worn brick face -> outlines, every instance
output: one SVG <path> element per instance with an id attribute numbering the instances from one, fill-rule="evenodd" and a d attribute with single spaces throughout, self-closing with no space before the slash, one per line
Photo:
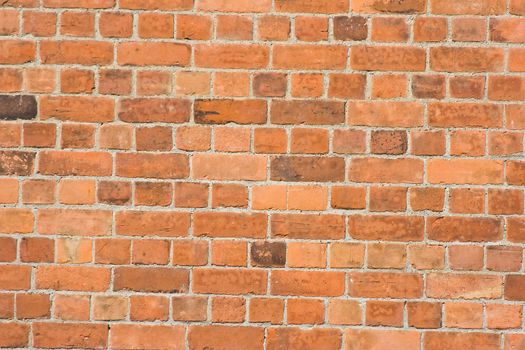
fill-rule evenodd
<path id="1" fill-rule="evenodd" d="M 159 350 L 266 350 L 437 350 L 445 349 L 522 350 L 525 343 L 523 328 L 525 215 L 525 48 L 525 0 L 0 0 L 0 348 Z"/>

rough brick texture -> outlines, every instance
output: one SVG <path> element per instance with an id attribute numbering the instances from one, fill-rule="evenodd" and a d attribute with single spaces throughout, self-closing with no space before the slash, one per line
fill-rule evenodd
<path id="1" fill-rule="evenodd" d="M 163 350 L 525 350 L 525 274 L 523 258 L 525 243 L 525 0 L 0 0 L 0 348 Z"/>

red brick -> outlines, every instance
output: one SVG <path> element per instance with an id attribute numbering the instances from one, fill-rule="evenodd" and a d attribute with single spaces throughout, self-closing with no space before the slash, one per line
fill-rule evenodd
<path id="1" fill-rule="evenodd" d="M 341 296 L 344 291 L 344 273 L 340 272 L 324 271 L 308 271 L 292 270 L 288 271 L 274 270 L 271 275 L 270 281 L 271 285 L 271 293 L 274 295 L 312 296 Z"/>
<path id="2" fill-rule="evenodd" d="M 336 350 L 341 348 L 342 338 L 341 330 L 328 328 L 318 329 L 303 329 L 294 327 L 286 328 L 271 328 L 268 330 L 267 347 L 268 350 L 276 350 L 280 349 L 299 350 L 304 348 L 304 346 L 310 346 L 315 349 Z"/>
<path id="3" fill-rule="evenodd" d="M 206 326 L 193 326 L 189 327 L 188 341 L 191 349 L 229 349 L 233 347 L 239 347 L 248 350 L 262 350 L 264 347 L 264 329 L 260 327 L 238 326 L 231 327 L 218 325 L 210 325 Z"/>
<path id="4" fill-rule="evenodd" d="M 410 274 L 406 273 L 378 272 L 358 272 L 349 274 L 349 295 L 355 297 L 380 298 L 390 298 L 394 299 L 401 298 L 417 298 L 422 296 L 423 290 L 423 283 L 422 276 L 414 273 Z"/>
<path id="5" fill-rule="evenodd" d="M 346 350 L 384 350 L 391 349 L 392 346 L 409 350 L 416 350 L 420 348 L 420 333 L 410 330 L 406 331 L 396 330 L 374 330 L 370 329 L 356 330 L 352 329 L 346 331 L 345 335 Z"/>
<path id="6" fill-rule="evenodd" d="M 378 46 L 365 46 L 359 45 L 351 47 L 351 65 L 354 70 L 375 71 L 424 71 L 426 66 L 425 57 L 425 53 L 423 49 L 416 47 L 400 47 Z"/>
<path id="7" fill-rule="evenodd" d="M 180 293 L 187 292 L 189 288 L 189 271 L 184 269 L 164 268 L 159 267 L 155 268 L 139 267 L 116 267 L 114 273 L 114 282 L 113 290 L 118 291 L 129 290 L 139 292 L 162 293 Z"/>
<path id="8" fill-rule="evenodd" d="M 230 237 L 263 238 L 266 234 L 267 218 L 266 214 L 258 213 L 254 213 L 248 214 L 244 213 L 212 212 L 199 212 L 193 214 L 193 234 L 197 236 L 222 237 Z"/>
<path id="9" fill-rule="evenodd" d="M 268 46 L 256 45 L 216 44 L 202 44 L 195 47 L 195 63 L 196 67 L 211 68 L 253 69 L 267 67 L 269 60 L 269 50 Z"/>
<path id="10" fill-rule="evenodd" d="M 187 235 L 190 223 L 190 218 L 189 213 L 180 212 L 148 211 L 118 211 L 115 217 L 115 231 L 117 235 L 140 236 L 144 236 L 153 235 L 167 237 L 179 237 Z"/>
<path id="11" fill-rule="evenodd" d="M 273 68 L 280 69 L 318 70 L 323 69 L 327 70 L 334 69 L 342 69 L 346 67 L 347 55 L 347 48 L 343 46 L 327 45 L 303 45 L 296 44 L 292 45 L 277 45 L 273 47 Z M 309 57 L 308 60 L 300 59 L 303 57 Z"/>
<path id="12" fill-rule="evenodd" d="M 500 298 L 503 293 L 503 281 L 501 277 L 496 275 L 480 274 L 459 274 L 433 273 L 427 276 L 426 285 L 426 295 L 431 298 L 472 299 L 477 299 L 481 298 L 492 299 Z"/>
<path id="13" fill-rule="evenodd" d="M 191 50 L 188 45 L 169 42 L 124 42 L 117 44 L 117 50 L 118 64 L 124 66 L 185 66 L 189 65 Z"/>
<path id="14" fill-rule="evenodd" d="M 217 294 L 265 294 L 267 289 L 267 272 L 262 270 L 234 269 L 228 269 L 224 268 L 220 269 L 199 268 L 193 270 L 192 290 L 196 293 Z"/>
<path id="15" fill-rule="evenodd" d="M 110 270 L 106 268 L 100 267 L 63 266 L 39 266 L 36 271 L 36 288 L 41 289 L 48 289 L 72 291 L 85 291 L 100 292 L 108 290 L 110 279 Z"/>
<path id="16" fill-rule="evenodd" d="M 107 339 L 110 328 L 103 324 L 75 323 L 34 323 L 32 331 L 33 337 L 33 346 L 41 348 L 102 348 L 107 346 Z"/>
<path id="17" fill-rule="evenodd" d="M 477 333 L 473 332 L 466 333 L 454 332 L 429 332 L 425 334 L 424 345 L 425 349 L 434 350 L 442 349 L 446 347 L 476 348 L 490 350 L 496 350 L 500 348 L 500 335 L 498 334 Z"/>
<path id="18" fill-rule="evenodd" d="M 178 350 L 184 347 L 185 330 L 182 326 L 148 325 L 122 324 L 117 324 L 112 326 L 109 341 L 109 346 L 113 349 L 146 349 L 150 350 L 162 348 L 169 350 Z"/>
<path id="19" fill-rule="evenodd" d="M 273 214 L 271 218 L 271 233 L 272 237 L 284 237 L 296 239 L 340 239 L 344 237 L 345 228 L 344 217 L 340 215 L 330 214 L 319 215 L 315 214 L 305 215 L 307 214 Z"/>

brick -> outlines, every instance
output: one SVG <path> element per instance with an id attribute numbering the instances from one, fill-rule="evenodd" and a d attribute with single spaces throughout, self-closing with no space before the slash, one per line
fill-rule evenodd
<path id="1" fill-rule="evenodd" d="M 61 144 L 62 148 L 93 148 L 95 141 L 95 127 L 91 125 L 79 124 L 70 124 L 66 125 L 63 125 L 62 130 Z"/>
<path id="2" fill-rule="evenodd" d="M 373 243 L 368 245 L 368 268 L 377 268 L 400 269 L 404 268 L 406 265 L 406 247 L 401 244 L 379 243 Z"/>
<path id="3" fill-rule="evenodd" d="M 423 302 L 407 302 L 408 320 L 409 327 L 424 328 L 439 328 L 441 325 L 441 303 Z"/>
<path id="4" fill-rule="evenodd" d="M 332 142 L 333 152 L 336 153 L 348 154 L 357 153 L 365 153 L 366 149 L 366 133 L 361 130 L 342 130 L 338 129 L 334 130 Z"/>
<path id="5" fill-rule="evenodd" d="M 523 291 L 523 287 L 525 280 L 521 275 L 512 274 L 505 277 L 504 290 L 504 297 L 506 300 L 523 301 L 525 298 Z"/>
<path id="6" fill-rule="evenodd" d="M 414 41 L 419 42 L 435 42 L 444 41 L 447 36 L 447 22 L 446 18 L 436 17 L 417 17 L 414 22 L 413 27 L 414 25 L 413 33 L 414 31 Z"/>
<path id="7" fill-rule="evenodd" d="M 23 262 L 54 262 L 54 239 L 42 238 L 35 237 L 33 238 L 22 238 L 20 245 L 20 260 Z"/>
<path id="8" fill-rule="evenodd" d="M 271 7 L 271 0 L 259 0 L 248 3 L 240 3 L 234 0 L 204 0 L 199 3 L 198 9 L 207 12 L 242 12 L 240 13 L 249 12 L 257 13 L 262 12 L 268 12 Z"/>
<path id="9" fill-rule="evenodd" d="M 476 98 L 480 99 L 484 94 L 485 80 L 481 77 L 451 77 L 449 81 L 450 91 L 451 98 L 452 97 L 465 99 L 470 98 Z"/>
<path id="10" fill-rule="evenodd" d="M 22 208 L 0 208 L 0 233 L 29 233 L 33 231 L 33 226 L 34 216 L 32 212 L 28 209 Z"/>
<path id="11" fill-rule="evenodd" d="M 95 32 L 95 17 L 93 13 L 81 13 L 66 11 L 61 14 L 61 24 L 60 31 L 62 35 L 70 36 L 85 37 L 93 37 Z"/>
<path id="12" fill-rule="evenodd" d="M 337 0 L 333 1 L 327 0 L 321 0 L 314 2 L 307 1 L 303 0 L 293 0 L 289 1 L 283 0 L 277 0 L 275 5 L 277 12 L 288 12 L 295 13 L 293 12 L 306 13 L 321 13 L 325 14 L 336 13 L 343 13 L 348 12 L 349 6 L 347 0 Z"/>
<path id="13" fill-rule="evenodd" d="M 50 12 L 26 11 L 23 15 L 24 24 L 22 29 L 24 34 L 30 34 L 37 37 L 49 37 L 55 35 L 56 31 L 56 26 L 57 14 Z"/>
<path id="14" fill-rule="evenodd" d="M 332 243 L 330 246 L 330 266 L 333 268 L 358 268 L 363 266 L 365 257 L 365 245 L 358 243 L 344 243 L 340 242 L 338 243 Z"/>
<path id="15" fill-rule="evenodd" d="M 500 239 L 502 234 L 501 229 L 501 224 L 500 220 L 491 218 L 448 217 L 427 218 L 427 229 L 429 237 L 434 240 L 447 241 L 473 242 L 496 241 Z"/>
<path id="16" fill-rule="evenodd" d="M 423 49 L 415 47 L 399 47 L 377 46 L 370 46 L 358 45 L 351 48 L 351 66 L 354 70 L 373 71 L 424 71 L 426 66 L 425 57 L 425 53 Z"/>
<path id="17" fill-rule="evenodd" d="M 140 236 L 146 236 L 151 235 L 167 237 L 177 237 L 186 236 L 188 232 L 190 221 L 190 217 L 188 213 L 181 212 L 147 211 L 118 211 L 115 217 L 115 231 L 117 235 Z"/>
<path id="18" fill-rule="evenodd" d="M 17 242 L 15 239 L 7 237 L 0 237 L 0 261 L 5 262 L 11 262 L 15 260 L 17 255 Z"/>
<path id="19" fill-rule="evenodd" d="M 169 123 L 181 123 L 189 121 L 190 109 L 190 105 L 188 100 L 180 99 L 136 98 L 138 99 L 131 98 L 121 100 L 118 113 L 118 118 L 124 122 L 139 123 L 164 122 Z"/>
<path id="20" fill-rule="evenodd" d="M 34 96 L 26 95 L 0 95 L 0 120 L 16 120 L 20 119 L 25 120 L 31 120 L 36 118 L 37 112 L 37 102 Z"/>
<path id="21" fill-rule="evenodd" d="M 32 174 L 34 170 L 35 153 L 31 152 L 17 151 L 0 151 L 0 175 L 10 175 L 27 176 Z"/>
<path id="22" fill-rule="evenodd" d="M 503 293 L 502 289 L 503 281 L 501 277 L 496 275 L 482 274 L 459 274 L 433 273 L 427 276 L 427 280 L 426 295 L 431 298 L 448 298 L 477 299 L 481 298 L 492 299 L 500 298 Z"/>
<path id="23" fill-rule="evenodd" d="M 403 317 L 404 307 L 403 303 L 398 302 L 386 301 L 377 301 L 371 300 L 366 302 L 366 310 L 365 321 L 366 325 L 373 326 L 387 326 L 398 327 L 402 326 L 403 321 Z"/>
<path id="24" fill-rule="evenodd" d="M 189 167 L 187 155 L 177 154 L 159 153 L 155 154 L 135 153 L 118 153 L 116 159 L 116 175 L 130 178 L 134 177 L 168 179 L 177 179 L 188 177 Z"/>
<path id="25" fill-rule="evenodd" d="M 322 243 L 305 243 L 289 242 L 287 249 L 287 256 L 286 260 L 289 267 L 296 268 L 325 268 L 327 263 L 326 252 L 326 244 Z"/>
<path id="26" fill-rule="evenodd" d="M 199 40 L 205 40 L 210 39 L 211 35 L 212 23 L 211 17 L 207 16 L 187 14 L 179 14 L 176 18 L 176 35 L 178 39 Z"/>
<path id="27" fill-rule="evenodd" d="M 426 11 L 426 1 L 422 0 L 409 0 L 400 2 L 396 1 L 388 0 L 384 1 L 364 0 L 357 0 L 352 3 L 352 11 L 360 13 L 402 13 L 406 14 L 415 13 L 420 13 Z"/>
<path id="28" fill-rule="evenodd" d="M 423 125 L 423 119 L 424 109 L 422 104 L 415 102 L 376 102 L 365 101 L 361 102 L 350 102 L 348 116 L 350 125 L 354 125 L 392 127 L 415 127 Z"/>
<path id="29" fill-rule="evenodd" d="M 251 264 L 255 266 L 270 267 L 284 267 L 286 263 L 286 244 L 283 242 L 256 242 L 251 245 L 250 256 Z"/>
<path id="30" fill-rule="evenodd" d="M 405 19 L 400 17 L 384 18 L 379 17 L 377 18 L 372 18 L 372 41 L 381 42 L 404 42 L 408 41 L 409 35 L 409 29 L 407 23 Z"/>
<path id="31" fill-rule="evenodd" d="M 347 41 L 354 40 L 365 40 L 368 34 L 368 30 L 367 19 L 363 17 L 359 16 L 338 16 L 333 18 L 333 30 L 334 36 L 336 40 L 343 40 Z"/>
<path id="32" fill-rule="evenodd" d="M 246 306 L 246 300 L 242 297 L 212 297 L 211 308 L 212 312 L 211 317 L 212 322 L 223 323 L 241 323 L 245 320 Z"/>
<path id="33" fill-rule="evenodd" d="M 92 65 L 107 65 L 113 63 L 113 44 L 108 42 L 96 41 L 82 41 L 80 42 L 68 40 L 60 41 L 56 41 L 46 40 L 41 43 L 40 54 L 42 62 L 48 64 L 69 64 Z"/>
<path id="34" fill-rule="evenodd" d="M 71 291 L 85 291 L 100 292 L 105 291 L 109 288 L 110 276 L 110 270 L 106 268 L 100 267 L 63 266 L 62 266 L 39 266 L 36 271 L 36 288 L 41 289 L 49 289 Z"/>
<path id="35" fill-rule="evenodd" d="M 104 12 L 100 14 L 99 23 L 99 28 L 100 32 L 103 37 L 118 38 L 127 38 L 131 37 L 133 28 L 133 18 L 132 14 L 128 13 L 114 12 Z"/>
<path id="36" fill-rule="evenodd" d="M 26 40 L 0 40 L 0 52 L 2 52 L 0 55 L 0 64 L 22 64 L 34 61 L 36 53 L 36 49 L 35 42 L 30 41 Z"/>
<path id="37" fill-rule="evenodd" d="M 110 69 L 105 69 L 100 71 L 99 84 L 98 88 L 99 92 L 103 94 L 116 95 L 125 95 L 131 93 L 131 79 L 132 79 L 130 70 Z M 123 106 L 124 104 L 127 102 L 123 102 Z"/>
<path id="38" fill-rule="evenodd" d="M 272 324 L 281 324 L 283 317 L 284 305 L 284 301 L 280 299 L 274 298 L 253 298 L 250 300 L 249 311 L 250 322 L 268 322 Z"/>
<path id="39" fill-rule="evenodd" d="M 328 323 L 336 325 L 357 325 L 361 324 L 361 306 L 357 301 L 341 299 L 334 299 L 330 301 L 328 309 Z"/>
<path id="40" fill-rule="evenodd" d="M 412 82 L 412 90 L 413 96 L 417 98 L 428 99 L 443 99 L 445 96 L 445 77 L 441 75 L 414 75 Z"/>
<path id="41" fill-rule="evenodd" d="M 418 241 L 423 239 L 424 225 L 423 217 L 375 215 L 371 216 L 359 215 L 350 216 L 349 227 L 349 233 L 353 238 L 362 239 L 368 239 L 381 240 L 387 238 L 394 241 Z"/>
<path id="42" fill-rule="evenodd" d="M 263 238 L 266 233 L 266 225 L 267 219 L 266 214 L 258 213 L 253 213 L 249 214 L 245 213 L 209 212 L 199 212 L 193 214 L 193 234 L 197 236 L 220 237 L 229 237 L 234 238 L 238 237 L 255 238 Z"/>
<path id="43" fill-rule="evenodd" d="M 253 85 L 254 92 L 256 96 L 265 97 L 284 97 L 286 93 L 287 82 L 285 74 L 277 73 L 262 73 L 254 76 Z"/>
<path id="44" fill-rule="evenodd" d="M 307 296 L 341 296 L 344 291 L 344 273 L 340 272 L 291 270 L 287 271 L 277 270 L 273 270 L 270 280 L 271 288 L 271 294 L 276 295 Z"/>
<path id="45" fill-rule="evenodd" d="M 442 349 L 444 347 L 453 347 L 458 346 L 466 348 L 477 348 L 489 350 L 495 350 L 500 348 L 500 334 L 492 334 L 471 332 L 467 333 L 453 332 L 429 332 L 425 334 L 424 345 L 425 349 L 432 350 Z"/>
<path id="46" fill-rule="evenodd" d="M 65 323 L 35 323 L 33 326 L 33 342 L 36 347 L 45 348 L 98 348 L 107 346 L 107 339 L 109 330 L 107 326 L 102 324 L 95 324 L 79 323 L 75 324 Z"/>
<path id="47" fill-rule="evenodd" d="M 521 326 L 522 312 L 521 308 L 517 305 L 497 304 L 489 304 L 486 308 L 487 327 L 491 329 L 500 329 L 517 328 Z"/>
<path id="48" fill-rule="evenodd" d="M 93 318 L 96 320 L 122 320 L 126 317 L 127 311 L 129 307 L 129 303 L 128 299 L 124 297 L 114 296 L 96 296 L 93 301 L 94 305 L 93 310 Z"/>
<path id="49" fill-rule="evenodd" d="M 2 329 L 0 331 L 0 346 L 4 348 L 12 347 L 13 348 L 20 347 L 24 347 L 28 346 L 29 342 L 29 334 L 30 330 L 29 325 L 20 323 L 11 322 L 3 323 Z"/>
<path id="50" fill-rule="evenodd" d="M 343 239 L 345 228 L 343 216 L 334 214 L 325 214 L 321 215 L 315 214 L 273 214 L 271 218 L 271 233 L 272 237 L 285 237 L 295 239 Z"/>
<path id="51" fill-rule="evenodd" d="M 217 39 L 236 40 L 253 40 L 253 21 L 250 17 L 246 16 L 222 15 L 217 17 Z"/>
<path id="52" fill-rule="evenodd" d="M 481 304 L 461 302 L 446 302 L 444 307 L 445 313 L 444 326 L 451 328 L 481 328 L 483 321 L 483 305 Z"/>
<path id="53" fill-rule="evenodd" d="M 298 16 L 295 20 L 295 34 L 297 38 L 302 41 L 306 41 L 313 42 L 327 40 L 328 38 L 328 18 L 303 16 Z"/>
<path id="54" fill-rule="evenodd" d="M 12 69 L 0 69 L 0 78 L 2 79 L 2 83 L 0 85 L 0 91 L 5 92 L 20 92 L 22 89 L 22 73 L 20 70 Z"/>
<path id="55" fill-rule="evenodd" d="M 306 153 L 310 154 L 323 153 L 328 153 L 329 139 L 328 130 L 321 129 L 305 128 L 293 128 L 291 135 L 291 153 Z"/>
<path id="56" fill-rule="evenodd" d="M 349 295 L 353 297 L 382 298 L 390 298 L 394 299 L 403 298 L 417 298 L 422 296 L 423 290 L 423 281 L 421 275 L 413 273 L 373 272 L 357 272 L 349 274 Z"/>
<path id="57" fill-rule="evenodd" d="M 135 267 L 116 267 L 114 274 L 114 283 L 113 290 L 118 291 L 127 290 L 139 292 L 174 293 L 183 293 L 188 291 L 189 285 L 189 270 L 174 268 L 163 268 L 159 267 L 155 268 Z"/>
<path id="58" fill-rule="evenodd" d="M 248 192 L 247 187 L 243 185 L 231 184 L 214 184 L 212 188 L 212 207 L 247 207 L 248 203 Z"/>
<path id="59" fill-rule="evenodd" d="M 193 270 L 192 290 L 196 293 L 217 294 L 266 294 L 267 284 L 267 272 L 262 270 L 234 269 L 228 269 L 224 268 L 220 269 L 199 268 Z"/>
<path id="60" fill-rule="evenodd" d="M 374 212 L 387 211 L 405 211 L 406 209 L 407 188 L 399 187 L 370 187 L 369 210 Z"/>
<path id="61" fill-rule="evenodd" d="M 109 346 L 114 349 L 145 349 L 152 350 L 161 347 L 168 350 L 173 350 L 182 349 L 184 346 L 185 329 L 181 326 L 153 325 L 119 324 L 112 326 L 109 341 Z"/>
<path id="62" fill-rule="evenodd" d="M 146 66 L 150 65 L 161 66 L 188 66 L 190 60 L 191 50 L 188 45 L 169 42 L 123 42 L 118 44 L 117 45 L 117 50 L 118 64 L 124 66 Z"/>
<path id="63" fill-rule="evenodd" d="M 270 174 L 271 179 L 276 181 L 325 182 L 338 182 L 343 180 L 345 171 L 344 166 L 344 159 L 336 157 L 315 157 L 293 156 L 284 156 L 271 159 Z"/>
<path id="64" fill-rule="evenodd" d="M 455 184 L 497 184 L 503 182 L 503 165 L 501 161 L 495 160 L 471 159 L 452 159 L 448 160 L 442 159 L 432 159 L 427 164 L 427 170 L 428 182 L 436 184 L 440 183 Z"/>
<path id="65" fill-rule="evenodd" d="M 51 181 L 45 180 L 29 180 L 23 182 L 22 193 L 22 202 L 26 204 L 52 204 L 54 201 L 55 183 Z"/>
<path id="66" fill-rule="evenodd" d="M 268 331 L 267 348 L 270 350 L 283 349 L 298 350 L 302 348 L 304 344 L 310 344 L 314 348 L 330 350 L 341 349 L 342 337 L 340 330 L 331 328 L 319 329 L 303 329 L 295 327 L 291 327 L 289 328 L 270 328 Z"/>
<path id="67" fill-rule="evenodd" d="M 506 9 L 505 1 L 499 0 L 492 1 L 488 0 L 476 0 L 472 1 L 462 0 L 451 3 L 445 0 L 432 0 L 431 5 L 433 15 L 434 14 L 464 15 L 495 15 L 504 13 Z"/>
<path id="68" fill-rule="evenodd" d="M 44 0 L 44 7 L 55 8 L 75 8 L 96 9 L 112 8 L 115 4 L 115 0 L 84 0 L 80 2 L 73 0 Z"/>
<path id="69" fill-rule="evenodd" d="M 173 15 L 169 14 L 147 13 L 140 13 L 138 19 L 138 31 L 139 37 L 144 38 L 173 38 L 174 34 L 174 19 Z"/>
<path id="70" fill-rule="evenodd" d="M 231 327 L 219 325 L 210 325 L 204 326 L 196 325 L 189 328 L 188 341 L 191 349 L 202 349 L 202 350 L 210 348 L 217 349 L 226 349 L 238 346 L 247 350 L 262 350 L 264 346 L 264 329 L 260 327 L 242 326 L 235 326 Z"/>
<path id="71" fill-rule="evenodd" d="M 421 159 L 409 158 L 398 158 L 394 159 L 376 158 L 353 158 L 350 164 L 349 171 L 349 177 L 351 181 L 360 182 L 375 182 L 398 183 L 423 183 L 423 165 Z"/>
<path id="72" fill-rule="evenodd" d="M 268 46 L 258 45 L 216 44 L 200 44 L 195 47 L 195 63 L 196 67 L 211 68 L 252 69 L 263 68 L 267 67 L 269 60 L 269 50 Z"/>
<path id="73" fill-rule="evenodd" d="M 493 271 L 507 271 L 509 272 L 514 271 L 519 271 L 521 267 L 522 263 L 522 250 L 520 247 L 508 246 L 488 246 L 487 249 L 487 269 Z"/>
<path id="74" fill-rule="evenodd" d="M 179 241 L 173 242 L 173 246 L 172 261 L 173 265 L 193 265 L 200 266 L 208 264 L 208 242 L 201 240 L 181 240 Z"/>
<path id="75" fill-rule="evenodd" d="M 481 270 L 483 266 L 484 255 L 482 247 L 474 246 L 449 246 L 449 265 L 451 269 L 456 270 Z"/>
<path id="76" fill-rule="evenodd" d="M 224 240 L 219 241 L 213 241 L 211 247 L 212 261 L 211 261 L 213 265 L 224 266 L 247 266 L 247 246 L 246 242 L 242 242 L 231 240 Z"/>
<path id="77" fill-rule="evenodd" d="M 30 287 L 31 271 L 31 267 L 27 266 L 2 265 L 0 268 L 1 273 L 0 282 L 0 287 L 4 290 L 28 290 Z"/>
<path id="78" fill-rule="evenodd" d="M 407 136 L 406 132 L 402 131 L 393 131 L 380 130 L 376 131 L 372 131 L 370 143 L 371 151 L 372 153 L 381 154 L 402 154 L 406 152 L 408 145 L 407 140 Z"/>
<path id="79" fill-rule="evenodd" d="M 333 97 L 347 99 L 364 99 L 365 94 L 366 80 L 365 75 L 357 74 L 331 74 L 330 79 L 328 93 L 329 97 Z"/>
<path id="80" fill-rule="evenodd" d="M 350 329 L 345 331 L 345 342 L 347 350 L 355 350 L 359 349 L 366 350 L 386 350 L 394 346 L 409 350 L 417 350 L 420 346 L 420 339 L 421 335 L 417 332 L 409 330 L 408 331 L 396 330 L 378 330 L 366 329 L 358 330 Z"/>
<path id="81" fill-rule="evenodd" d="M 211 124 L 224 124 L 228 123 L 247 124 L 261 124 L 266 122 L 266 102 L 262 100 L 245 100 L 241 101 L 235 100 L 196 100 L 194 114 L 196 123 Z"/>
<path id="82" fill-rule="evenodd" d="M 131 242 L 129 240 L 119 239 L 100 239 L 95 241 L 95 262 L 99 263 L 108 264 L 128 264 L 130 261 Z"/>
<path id="83" fill-rule="evenodd" d="M 132 261 L 133 264 L 143 264 L 166 265 L 168 262 L 170 254 L 170 242 L 166 241 L 156 240 L 142 240 L 133 242 Z"/>
<path id="84" fill-rule="evenodd" d="M 197 297 L 182 296 L 178 297 L 172 297 L 173 313 L 173 319 L 183 321 L 205 321 L 207 317 L 207 307 L 208 303 L 206 297 Z"/>
<path id="85" fill-rule="evenodd" d="M 264 180 L 266 177 L 266 165 L 267 161 L 265 156 L 253 155 L 240 155 L 218 154 L 195 154 L 192 160 L 192 178 L 197 179 L 220 180 L 245 180 L 249 181 Z"/>
<path id="86" fill-rule="evenodd" d="M 89 305 L 89 297 L 85 296 L 71 295 L 67 295 L 61 294 L 55 296 L 54 301 L 54 317 L 63 320 L 68 320 L 85 321 L 89 319 L 89 312 L 90 314 Z"/>
<path id="87" fill-rule="evenodd" d="M 486 36 L 486 28 L 487 24 L 485 19 L 469 18 L 458 18 L 452 20 L 452 37 L 454 41 L 479 42 L 485 40 Z"/>
<path id="88" fill-rule="evenodd" d="M 462 47 L 446 47 L 444 46 L 431 48 L 430 53 L 430 64 L 432 69 L 439 72 L 499 72 L 503 70 L 504 60 L 502 49 L 494 48 Z"/>
<path id="89" fill-rule="evenodd" d="M 114 100 L 106 97 L 90 97 L 84 96 L 80 97 L 60 96 L 48 96 L 40 99 L 40 113 L 42 120 L 54 118 L 66 121 L 91 122 L 109 122 L 114 120 Z"/>
<path id="90" fill-rule="evenodd" d="M 92 262 L 92 248 L 93 244 L 91 239 L 73 239 L 68 238 L 64 239 L 57 239 L 56 251 L 57 249 L 56 256 L 57 254 L 56 262 L 61 263 L 68 263 L 79 264 L 88 263 Z"/>
<path id="91" fill-rule="evenodd" d="M 120 7 L 122 8 L 134 10 L 161 10 L 166 11 L 189 10 L 192 8 L 193 2 L 190 0 L 172 0 L 174 1 L 166 0 L 158 0 L 153 2 L 148 0 L 124 0 L 120 3 Z"/>
<path id="92" fill-rule="evenodd" d="M 138 73 L 137 80 L 137 94 L 144 96 L 165 95 L 170 94 L 173 89 L 172 84 L 172 76 L 170 73 L 163 71 L 142 71 Z"/>
<path id="93" fill-rule="evenodd" d="M 326 101 L 313 101 L 298 100 L 294 101 L 274 101 L 271 110 L 271 121 L 275 124 L 308 124 L 312 125 L 335 124 L 340 124 L 344 122 L 344 105 L 342 102 Z"/>
<path id="94" fill-rule="evenodd" d="M 408 81 L 406 74 L 381 74 L 379 75 L 375 75 L 372 79 L 372 97 L 382 99 L 391 99 L 401 97 L 406 97 L 407 93 Z M 366 107 L 365 103 L 360 107 Z M 351 105 L 354 109 L 356 106 Z"/>
<path id="95" fill-rule="evenodd" d="M 277 45 L 273 47 L 273 55 L 272 60 L 274 69 L 279 69 L 321 70 L 342 69 L 346 67 L 347 55 L 347 50 L 344 46 L 332 45 L 303 45 L 296 44 L 292 45 Z M 302 60 L 301 57 L 309 57 L 309 60 Z"/>
<path id="96" fill-rule="evenodd" d="M 178 72 L 176 75 L 176 83 L 174 87 L 176 93 L 180 95 L 186 95 L 190 96 L 195 95 L 210 95 L 210 82 L 211 78 L 209 73 L 203 72 Z M 172 91 L 170 87 L 165 87 L 162 92 L 164 94 L 168 94 Z M 166 79 L 171 77 L 166 73 Z M 157 77 L 152 77 L 155 79 Z"/>
<path id="97" fill-rule="evenodd" d="M 522 185 L 525 183 L 523 175 L 525 174 L 525 164 L 524 162 L 516 161 L 508 161 L 506 165 L 506 177 L 507 183 L 514 185 Z"/>

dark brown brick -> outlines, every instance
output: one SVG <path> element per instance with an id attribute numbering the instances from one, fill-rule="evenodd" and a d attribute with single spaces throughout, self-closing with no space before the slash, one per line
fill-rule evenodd
<path id="1" fill-rule="evenodd" d="M 11 95 L 0 95 L 0 120 L 14 120 L 18 119 L 29 120 L 35 119 L 37 114 L 38 110 L 37 102 L 34 96 L 26 95 L 19 95 L 15 96 Z"/>
<path id="2" fill-rule="evenodd" d="M 368 29 L 367 22 L 366 18 L 358 16 L 350 17 L 343 16 L 339 16 L 334 18 L 334 33 L 335 39 L 340 40 L 365 40 L 367 37 Z"/>
<path id="3" fill-rule="evenodd" d="M 27 176 L 33 173 L 35 157 L 35 153 L 30 152 L 16 151 L 0 151 L 0 175 L 10 175 Z"/>
<path id="4" fill-rule="evenodd" d="M 313 181 L 318 182 L 343 181 L 345 173 L 345 163 L 343 158 L 333 157 L 321 157 L 283 156 L 272 159 L 271 164 L 271 179 L 277 181 Z"/>
<path id="5" fill-rule="evenodd" d="M 251 259 L 252 263 L 256 266 L 271 267 L 284 267 L 286 262 L 286 244 L 283 242 L 257 242 L 251 245 Z"/>

